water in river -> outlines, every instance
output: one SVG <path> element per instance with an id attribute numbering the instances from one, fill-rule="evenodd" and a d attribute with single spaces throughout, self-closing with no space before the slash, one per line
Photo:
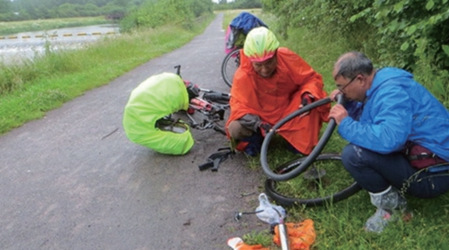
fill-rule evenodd
<path id="1" fill-rule="evenodd" d="M 117 35 L 119 32 L 119 28 L 114 25 L 96 25 L 94 26 L 90 26 L 58 29 L 45 31 L 33 32 L 25 32 L 12 35 L 0 36 L 0 62 L 6 65 L 11 64 L 20 63 L 24 58 L 31 59 L 35 56 L 44 53 L 47 46 L 53 51 L 63 49 L 75 49 L 80 48 L 85 45 L 96 41 L 105 36 Z"/>

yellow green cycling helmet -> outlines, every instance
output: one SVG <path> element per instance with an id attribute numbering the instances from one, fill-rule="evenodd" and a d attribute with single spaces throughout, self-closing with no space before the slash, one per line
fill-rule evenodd
<path id="1" fill-rule="evenodd" d="M 243 50 L 245 55 L 253 62 L 261 62 L 273 57 L 276 51 L 279 46 L 279 42 L 273 32 L 265 27 L 258 27 L 253 29 L 248 33 L 245 41 Z"/>

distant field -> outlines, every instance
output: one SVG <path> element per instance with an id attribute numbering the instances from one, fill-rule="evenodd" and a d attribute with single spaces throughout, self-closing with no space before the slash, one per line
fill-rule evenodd
<path id="1" fill-rule="evenodd" d="M 111 23 L 111 20 L 106 20 L 104 16 L 100 16 L 98 17 L 88 17 L 70 18 L 52 19 L 30 20 L 26 21 L 4 22 L 0 22 L 0 35 L 8 35 L 22 32 L 37 31 L 70 27 L 84 26 L 100 24 Z"/>

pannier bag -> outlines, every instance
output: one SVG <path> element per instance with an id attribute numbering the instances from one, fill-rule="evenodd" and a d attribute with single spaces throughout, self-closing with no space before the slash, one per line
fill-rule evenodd
<path id="1" fill-rule="evenodd" d="M 180 110 L 187 110 L 189 106 L 189 97 L 184 82 L 177 74 L 169 73 L 164 73 L 152 76 L 140 84 L 132 91 L 124 110 L 123 121 L 123 125 L 126 135 L 130 141 L 146 147 L 163 154 L 180 155 L 187 154 L 194 144 L 194 140 L 188 125 L 182 122 L 176 122 L 172 124 L 167 124 L 163 118 L 171 114 Z"/>
<path id="2" fill-rule="evenodd" d="M 251 29 L 262 26 L 268 28 L 268 26 L 261 20 L 259 18 L 248 12 L 241 12 L 238 16 L 234 18 L 228 26 L 225 38 L 226 42 L 225 51 L 228 54 L 233 50 L 237 48 L 243 48 L 243 44 L 247 34 Z"/>
<path id="3" fill-rule="evenodd" d="M 436 155 L 432 152 L 426 148 L 415 143 L 411 142 L 407 142 L 405 149 L 405 154 L 409 161 L 412 166 L 419 169 L 425 168 L 442 164 L 447 164 L 449 163 Z"/>

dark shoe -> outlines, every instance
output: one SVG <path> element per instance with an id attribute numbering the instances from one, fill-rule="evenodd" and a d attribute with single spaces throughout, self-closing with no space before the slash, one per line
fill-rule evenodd
<path id="1" fill-rule="evenodd" d="M 256 145 L 249 143 L 251 144 L 248 144 L 244 150 L 244 151 L 248 156 L 255 157 L 259 155 L 260 151 L 260 147 L 257 147 Z"/>
<path id="2" fill-rule="evenodd" d="M 263 137 L 260 133 L 255 133 L 249 137 L 243 139 L 242 141 L 246 142 L 249 144 L 244 148 L 244 152 L 248 155 L 254 157 L 259 155 L 263 141 L 264 138 Z"/>

